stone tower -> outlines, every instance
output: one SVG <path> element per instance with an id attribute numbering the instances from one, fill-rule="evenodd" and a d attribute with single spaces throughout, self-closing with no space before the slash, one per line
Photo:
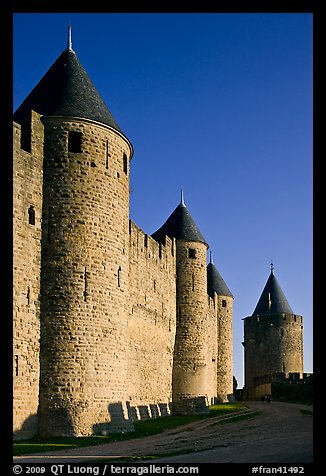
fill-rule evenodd
<path id="1" fill-rule="evenodd" d="M 207 286 L 206 253 L 208 246 L 186 207 L 182 196 L 181 202 L 160 229 L 152 235 L 155 240 L 161 241 L 165 235 L 176 239 L 177 283 L 177 323 L 173 365 L 172 396 L 174 414 L 199 414 L 207 411 L 207 351 Z"/>
<path id="2" fill-rule="evenodd" d="M 303 373 L 303 321 L 302 316 L 294 314 L 273 272 L 273 265 L 271 265 L 271 272 L 254 311 L 252 315 L 244 318 L 244 338 L 245 376 L 245 385 L 249 398 L 259 396 L 256 390 L 262 378 L 271 374 L 280 372 L 288 376 L 289 372 Z"/>
<path id="3" fill-rule="evenodd" d="M 219 402 L 226 402 L 233 398 L 233 378 L 232 325 L 233 303 L 234 298 L 228 287 L 214 264 L 210 255 L 210 261 L 207 267 L 207 290 L 208 294 L 213 300 L 214 315 L 216 320 L 217 359 L 216 362 L 216 397 Z"/>
<path id="4" fill-rule="evenodd" d="M 133 152 L 132 146 L 117 124 L 92 83 L 73 50 L 69 33 L 68 45 L 14 114 L 15 122 L 22 124 L 28 111 L 33 110 L 42 116 L 44 134 L 41 287 L 41 325 L 39 417 L 39 434 L 43 436 L 79 436 L 93 433 L 95 425 L 107 422 L 107 431 L 118 431 L 129 428 L 125 410 L 125 401 L 127 382 L 127 352 L 129 243 L 128 238 L 129 216 L 129 165 Z"/>

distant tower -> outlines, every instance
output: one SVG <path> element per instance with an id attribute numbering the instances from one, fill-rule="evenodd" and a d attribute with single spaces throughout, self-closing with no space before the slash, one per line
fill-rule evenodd
<path id="1" fill-rule="evenodd" d="M 44 128 L 44 161 L 42 229 L 41 300 L 40 397 L 39 410 L 39 433 L 43 436 L 76 436 L 92 434 L 100 427 L 106 431 L 130 430 L 126 417 L 127 360 L 128 336 L 127 332 L 129 249 L 128 233 L 129 215 L 129 165 L 133 152 L 132 145 L 121 130 L 95 88 L 72 48 L 71 32 L 69 28 L 68 45 L 14 114 L 14 120 L 21 124 L 27 112 L 33 110 L 41 115 Z"/>
<path id="2" fill-rule="evenodd" d="M 245 372 L 245 386 L 250 396 L 256 396 L 255 389 L 259 384 L 262 377 L 275 372 L 283 372 L 287 377 L 289 372 L 303 373 L 303 321 L 302 316 L 294 314 L 273 272 L 273 266 L 271 263 L 271 272 L 255 309 L 252 315 L 244 318 L 244 340 Z"/>
<path id="3" fill-rule="evenodd" d="M 214 305 L 216 318 L 217 344 L 216 379 L 216 395 L 219 402 L 226 402 L 231 400 L 233 395 L 233 363 L 232 330 L 233 296 L 212 260 L 212 256 L 210 254 L 210 261 L 207 267 L 207 290 L 208 294 L 214 301 Z"/>
<path id="4" fill-rule="evenodd" d="M 199 414 L 208 412 L 207 401 L 207 357 L 206 353 L 207 347 L 207 285 L 206 254 L 208 246 L 186 207 L 182 195 L 180 203 L 160 229 L 152 235 L 155 240 L 161 242 L 165 235 L 176 238 L 177 284 L 177 324 L 174 354 L 172 392 L 173 410 L 175 414 Z"/>

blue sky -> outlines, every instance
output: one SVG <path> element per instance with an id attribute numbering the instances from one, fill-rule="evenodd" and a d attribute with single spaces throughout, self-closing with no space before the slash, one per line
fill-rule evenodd
<path id="1" fill-rule="evenodd" d="M 269 275 L 271 259 L 274 264 L 274 272 L 294 312 L 304 317 L 304 367 L 307 372 L 313 371 L 312 350 L 313 287 L 312 268 L 312 192 L 313 188 L 312 125 L 312 14 L 306 13 L 75 13 L 21 14 L 14 14 L 14 110 L 18 106 L 65 48 L 67 43 L 67 25 L 71 23 L 74 50 L 117 122 L 134 147 L 134 156 L 131 163 L 131 219 L 149 235 L 159 228 L 179 203 L 181 187 L 184 191 L 186 206 L 209 245 L 215 264 L 235 297 L 233 323 L 234 374 L 238 381 L 239 387 L 243 387 L 243 318 L 252 314 Z"/>

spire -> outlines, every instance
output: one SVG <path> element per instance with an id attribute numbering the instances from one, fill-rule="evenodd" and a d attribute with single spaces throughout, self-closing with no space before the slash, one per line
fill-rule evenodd
<path id="1" fill-rule="evenodd" d="M 185 207 L 184 197 L 183 190 L 182 188 L 181 190 L 181 201 L 180 205 L 184 207 Z"/>
<path id="2" fill-rule="evenodd" d="M 152 234 L 152 236 L 156 241 L 161 242 L 167 234 L 169 237 L 183 240 L 199 242 L 204 243 L 208 247 L 206 241 L 196 225 L 187 208 L 184 203 L 183 192 L 181 189 L 181 202 L 172 213 L 166 221 L 157 231 Z"/>
<path id="3" fill-rule="evenodd" d="M 214 291 L 220 296 L 228 296 L 234 298 L 231 292 L 213 262 L 212 256 L 212 252 L 210 252 L 210 262 L 207 266 L 207 293 L 212 297 L 214 297 Z"/>
<path id="4" fill-rule="evenodd" d="M 123 133 L 92 82 L 84 68 L 79 61 L 76 53 L 72 50 L 71 29 L 69 25 L 68 34 L 68 43 L 67 47 L 50 67 L 34 88 L 17 109 L 14 114 L 14 121 L 21 124 L 24 120 L 26 113 L 32 109 L 39 114 L 45 116 L 70 116 L 87 119 L 101 123 L 110 127 L 119 133 Z"/>
<path id="5" fill-rule="evenodd" d="M 71 26 L 69 23 L 68 30 L 68 42 L 67 51 L 75 52 L 74 51 L 72 47 L 72 37 Z"/>
<path id="6" fill-rule="evenodd" d="M 252 315 L 266 314 L 271 313 L 283 313 L 294 314 L 279 284 L 273 272 L 273 263 L 271 263 L 271 273 L 261 294 L 260 298 Z"/>

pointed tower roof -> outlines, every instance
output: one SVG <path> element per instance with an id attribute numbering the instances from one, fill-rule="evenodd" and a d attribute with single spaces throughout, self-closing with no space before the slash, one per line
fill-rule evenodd
<path id="1" fill-rule="evenodd" d="M 69 26 L 68 35 L 68 44 L 66 48 L 52 65 L 34 88 L 17 109 L 14 114 L 14 121 L 22 123 L 27 112 L 31 109 L 42 115 L 49 116 L 70 116 L 92 120 L 105 124 L 122 133 L 121 129 L 118 125 L 78 59 L 76 54 L 72 48 L 71 29 Z"/>
<path id="2" fill-rule="evenodd" d="M 271 263 L 271 273 L 262 292 L 261 296 L 252 315 L 266 314 L 271 313 L 285 313 L 294 314 L 279 284 L 273 272 L 273 266 Z"/>
<path id="3" fill-rule="evenodd" d="M 186 207 L 183 197 L 183 193 L 181 191 L 181 201 L 180 203 L 162 226 L 162 227 L 152 234 L 152 236 L 156 241 L 161 242 L 164 238 L 165 234 L 171 238 L 179 239 L 204 243 L 208 247 L 207 243 L 194 221 Z"/>
<path id="4" fill-rule="evenodd" d="M 225 296 L 234 297 L 220 274 L 217 269 L 212 259 L 212 255 L 210 253 L 210 261 L 207 267 L 207 291 L 210 296 L 214 298 L 214 291 L 220 296 Z"/>

